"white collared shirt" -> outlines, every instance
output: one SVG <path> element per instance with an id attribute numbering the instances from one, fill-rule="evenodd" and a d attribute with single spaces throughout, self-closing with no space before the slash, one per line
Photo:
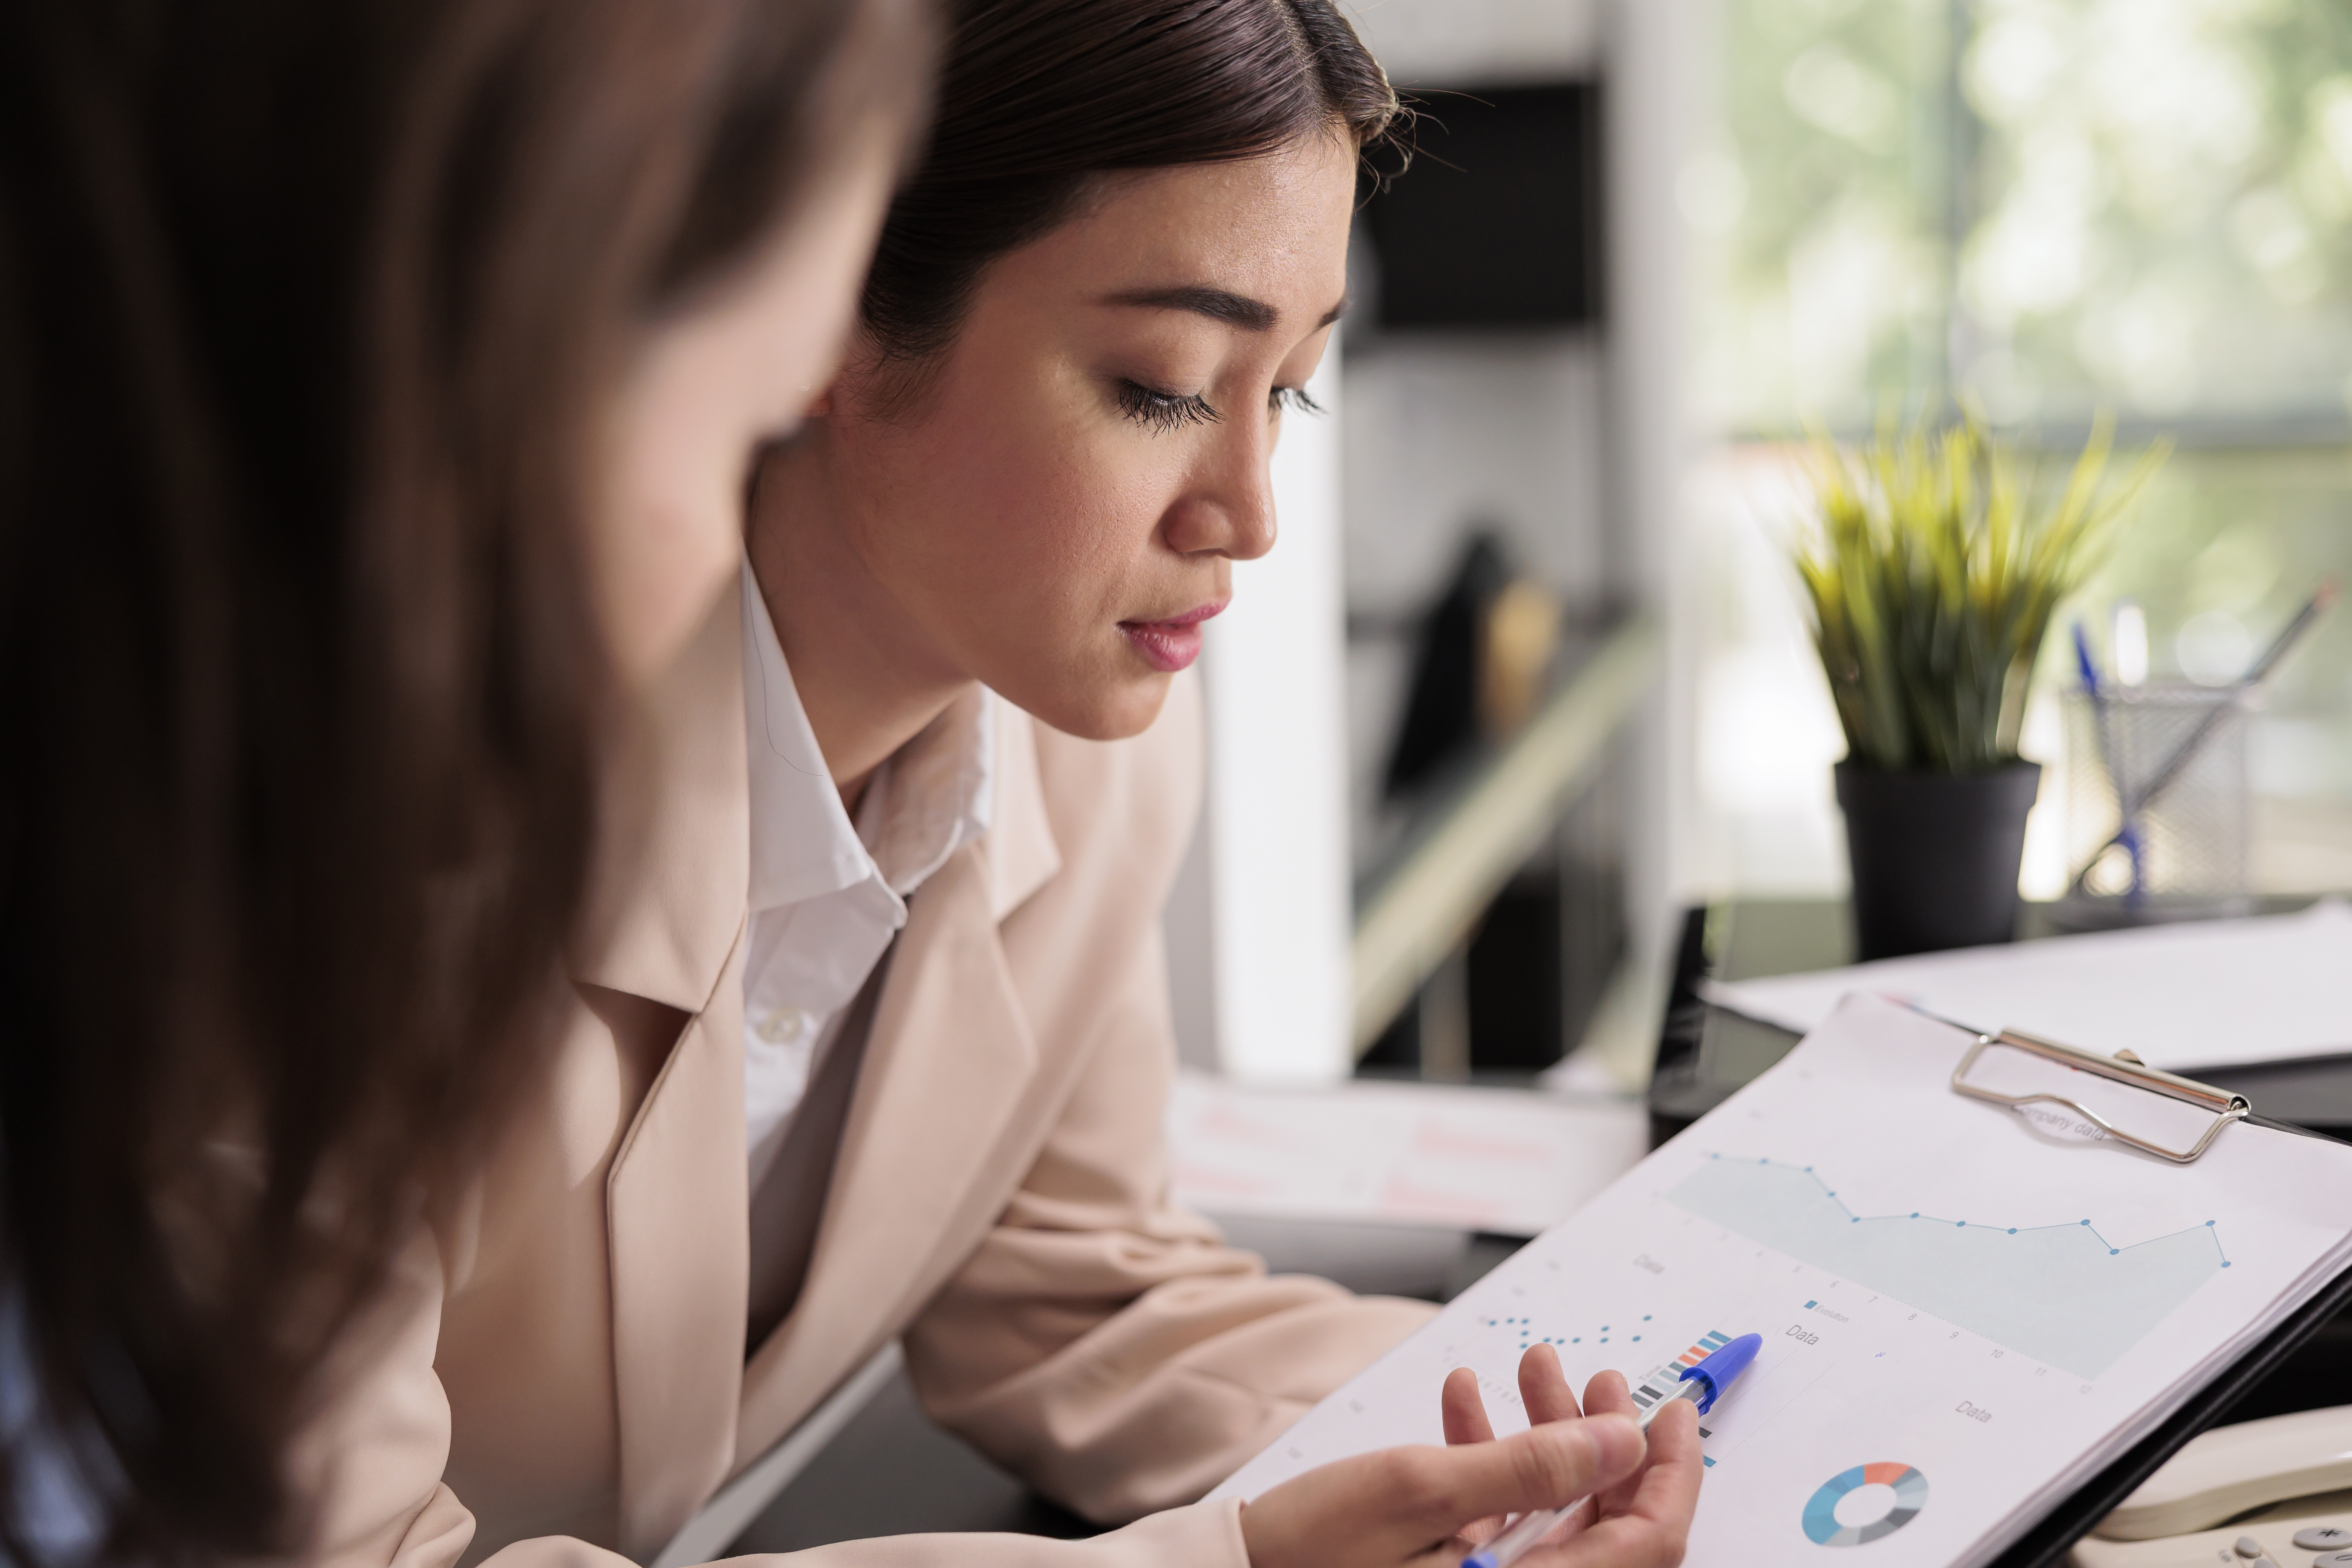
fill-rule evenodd
<path id="1" fill-rule="evenodd" d="M 992 693 L 976 687 L 888 758 L 867 784 L 854 826 L 810 728 L 762 596 L 747 561 L 741 573 L 750 796 L 750 940 L 744 975 L 745 1111 L 751 1184 L 755 1191 L 782 1142 L 822 1053 L 834 1047 L 841 1018 L 906 922 L 908 898 L 959 848 L 988 830 L 993 763 Z"/>

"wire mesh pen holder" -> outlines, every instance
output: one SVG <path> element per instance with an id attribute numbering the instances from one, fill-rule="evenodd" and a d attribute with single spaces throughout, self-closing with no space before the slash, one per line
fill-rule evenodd
<path id="1" fill-rule="evenodd" d="M 2249 910 L 2250 834 L 2247 771 L 2248 701 L 2245 689 L 2151 684 L 2111 691 L 2102 703 L 2077 690 L 2064 697 L 2068 768 L 2065 814 L 2070 887 L 2055 913 L 2068 926 L 2093 928 L 2243 913 Z"/>

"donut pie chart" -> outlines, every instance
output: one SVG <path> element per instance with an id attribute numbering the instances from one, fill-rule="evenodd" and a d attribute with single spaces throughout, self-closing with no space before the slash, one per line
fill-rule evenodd
<path id="1" fill-rule="evenodd" d="M 1879 1461 L 1854 1467 L 1831 1478 L 1813 1492 L 1803 1510 L 1801 1525 L 1807 1537 L 1817 1544 L 1833 1547 L 1858 1547 L 1884 1538 L 1905 1527 L 1927 1504 L 1929 1488 L 1926 1478 L 1917 1468 L 1898 1461 Z M 1836 1511 L 1839 1502 L 1850 1493 L 1872 1484 L 1887 1486 L 1894 1490 L 1894 1506 L 1882 1518 L 1859 1525 L 1840 1523 Z"/>

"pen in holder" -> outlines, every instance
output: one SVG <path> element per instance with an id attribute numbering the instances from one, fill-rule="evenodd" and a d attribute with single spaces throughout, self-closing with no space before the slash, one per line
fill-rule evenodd
<path id="1" fill-rule="evenodd" d="M 2067 773 L 2065 816 L 2069 862 L 2080 873 L 2053 914 L 2065 927 L 2088 929 L 2244 913 L 2249 910 L 2248 687 L 2209 688 L 2178 684 L 2092 687 L 2065 695 Z M 2160 778 L 2164 787 L 2151 795 L 2148 786 Z"/>
<path id="2" fill-rule="evenodd" d="M 2248 709 L 2279 665 L 2334 605 L 2339 587 L 2332 577 L 2323 582 L 2239 679 L 2226 687 L 2113 685 L 2102 677 L 2084 627 L 2074 630 L 2081 689 L 2070 700 L 2068 731 L 2071 784 L 2067 821 L 2075 871 L 2056 912 L 2059 923 L 2081 929 L 2242 913 L 2250 909 L 2246 736 Z"/>

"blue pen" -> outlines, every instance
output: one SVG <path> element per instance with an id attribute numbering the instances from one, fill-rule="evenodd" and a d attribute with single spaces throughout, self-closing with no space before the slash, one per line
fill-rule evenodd
<path id="1" fill-rule="evenodd" d="M 1730 1341 L 1700 1362 L 1682 1371 L 1680 1385 L 1674 1394 L 1650 1406 L 1635 1419 L 1644 1433 L 1659 1412 L 1676 1402 L 1694 1402 L 1702 1415 L 1711 1409 L 1721 1394 L 1746 1370 L 1761 1346 L 1761 1335 L 1750 1333 Z M 1464 1559 L 1460 1568 L 1507 1568 L 1589 1500 L 1581 1499 L 1562 1508 L 1535 1510 L 1520 1516 L 1499 1534 Z"/>
<path id="2" fill-rule="evenodd" d="M 2120 821 L 2113 842 L 2125 849 L 2131 864 L 2131 882 L 2126 897 L 2127 903 L 2137 903 L 2143 895 L 2145 883 L 2142 847 L 2134 817 L 2129 788 L 2123 773 L 2107 696 L 2094 658 L 2084 626 L 2079 620 L 2074 626 L 2074 640 L 2082 684 L 2092 707 L 2102 755 L 2117 795 Z"/>

